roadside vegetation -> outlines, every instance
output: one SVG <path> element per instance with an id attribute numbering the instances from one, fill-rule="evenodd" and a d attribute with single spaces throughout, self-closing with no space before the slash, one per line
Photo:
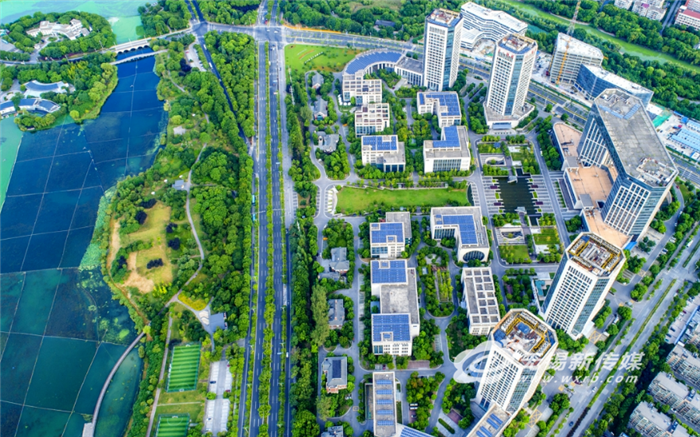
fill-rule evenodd
<path id="1" fill-rule="evenodd" d="M 136 32 L 141 34 L 145 37 L 153 37 L 188 28 L 191 16 L 185 0 L 158 0 L 156 2 L 139 7 L 138 10 L 142 24 L 140 29 Z"/>

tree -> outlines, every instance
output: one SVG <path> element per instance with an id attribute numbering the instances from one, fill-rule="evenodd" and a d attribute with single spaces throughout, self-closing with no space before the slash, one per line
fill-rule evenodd
<path id="1" fill-rule="evenodd" d="M 329 306 L 328 305 L 326 291 L 324 287 L 320 285 L 315 285 L 312 290 L 311 303 L 312 314 L 315 322 L 315 326 L 311 334 L 312 340 L 318 348 L 323 345 L 328 337 L 330 330 L 328 319 Z"/>
<path id="2" fill-rule="evenodd" d="M 551 103 L 549 103 L 546 105 L 545 112 L 549 112 L 548 113 L 552 111 L 552 107 L 553 108 Z"/>
<path id="3" fill-rule="evenodd" d="M 316 420 L 316 416 L 311 412 L 307 410 L 300 410 L 295 415 L 292 427 L 292 433 L 293 437 L 300 437 L 315 436 L 320 434 L 320 428 Z"/>
<path id="4" fill-rule="evenodd" d="M 569 117 L 570 116 L 566 113 L 563 113 L 561 116 L 561 120 L 565 122 L 568 121 Z"/>
<path id="5" fill-rule="evenodd" d="M 617 311 L 620 316 L 621 320 L 627 320 L 631 319 L 632 315 L 632 311 L 629 307 L 625 306 L 620 306 Z"/>

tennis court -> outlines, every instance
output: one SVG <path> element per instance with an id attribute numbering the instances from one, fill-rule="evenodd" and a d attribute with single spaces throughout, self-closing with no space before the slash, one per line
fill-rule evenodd
<path id="1" fill-rule="evenodd" d="M 173 354 L 169 369 L 169 375 L 167 391 L 172 392 L 194 390 L 197 384 L 200 354 L 200 344 L 192 344 L 190 345 L 176 346 L 173 350 Z"/>
<path id="2" fill-rule="evenodd" d="M 156 433 L 156 437 L 181 437 L 186 435 L 190 421 L 189 415 L 183 415 L 169 416 L 160 415 Z"/>

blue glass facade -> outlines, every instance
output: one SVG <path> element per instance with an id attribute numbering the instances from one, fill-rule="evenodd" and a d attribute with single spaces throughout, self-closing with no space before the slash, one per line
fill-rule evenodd
<path id="1" fill-rule="evenodd" d="M 599 96 L 603 91 L 610 88 L 619 89 L 629 94 L 638 97 L 645 108 L 650 102 L 653 95 L 652 91 L 638 85 L 632 83 L 622 78 L 604 70 L 599 67 L 594 67 L 582 65 L 579 71 L 575 86 L 585 94 L 588 99 L 592 100 Z"/>

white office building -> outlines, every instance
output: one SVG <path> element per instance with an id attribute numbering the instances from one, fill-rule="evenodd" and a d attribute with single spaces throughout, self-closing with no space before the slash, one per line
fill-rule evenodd
<path id="1" fill-rule="evenodd" d="M 459 65 L 461 33 L 463 28 L 461 18 L 458 13 L 444 9 L 436 9 L 426 17 L 425 25 L 424 42 L 423 86 L 433 91 L 440 91 L 452 87 L 457 77 Z"/>
<path id="2" fill-rule="evenodd" d="M 382 222 L 370 223 L 370 247 L 372 258 L 392 259 L 399 258 L 406 249 L 406 245 L 410 243 L 411 236 L 410 217 L 410 212 L 389 212 L 385 221 Z"/>
<path id="3" fill-rule="evenodd" d="M 675 20 L 675 25 L 684 25 L 692 28 L 696 30 L 700 30 L 700 10 L 695 10 L 685 6 L 681 6 Z"/>
<path id="4" fill-rule="evenodd" d="M 636 0 L 632 8 L 632 12 L 649 19 L 657 21 L 661 21 L 666 13 L 667 9 L 663 7 L 665 0 Z"/>
<path id="5" fill-rule="evenodd" d="M 356 136 L 369 135 L 375 134 L 383 131 L 390 126 L 390 107 L 388 103 L 372 103 L 363 106 L 355 112 L 355 132 Z"/>
<path id="6" fill-rule="evenodd" d="M 364 71 L 359 71 L 354 74 L 344 74 L 342 77 L 342 100 L 347 104 L 351 104 L 354 97 L 355 105 L 360 106 L 372 103 L 382 103 L 382 83 L 380 79 L 365 79 Z"/>
<path id="7" fill-rule="evenodd" d="M 505 316 L 494 328 L 489 337 L 491 345 L 478 389 L 476 400 L 486 412 L 495 404 L 509 414 L 514 414 L 531 398 L 549 366 L 558 346 L 558 342 L 555 331 L 551 327 L 528 311 L 523 309 L 515 309 L 508 312 Z"/>
<path id="8" fill-rule="evenodd" d="M 478 267 L 476 268 L 464 268 L 462 271 L 461 281 L 463 288 L 463 292 L 462 307 L 466 308 L 469 320 L 469 331 L 471 335 L 480 336 L 488 335 L 493 328 L 497 325 L 500 320 L 500 316 L 498 302 L 495 295 L 495 287 L 493 279 L 493 275 L 490 267 Z"/>
<path id="9" fill-rule="evenodd" d="M 459 171 L 469 171 L 471 164 L 471 157 L 467 130 L 465 126 L 449 126 L 442 129 L 440 140 L 425 140 L 423 146 L 424 168 L 424 173 L 445 172 L 454 170 Z"/>
<path id="10" fill-rule="evenodd" d="M 361 141 L 361 154 L 363 166 L 372 165 L 380 169 L 385 172 L 404 172 L 406 163 L 405 147 L 403 142 L 399 142 L 397 135 L 364 135 Z"/>
<path id="11" fill-rule="evenodd" d="M 666 415 L 656 410 L 654 406 L 643 400 L 635 409 L 631 415 L 628 423 L 628 427 L 633 429 L 644 437 L 689 437 L 688 431 Z"/>
<path id="12" fill-rule="evenodd" d="M 395 372 L 374 372 L 372 375 L 372 403 L 371 403 L 373 423 L 374 427 L 373 431 L 373 435 L 377 437 L 393 437 L 397 436 L 396 388 L 395 377 Z"/>
<path id="13" fill-rule="evenodd" d="M 608 89 L 596 98 L 586 123 L 577 153 L 580 161 L 585 166 L 596 166 L 604 170 L 612 183 L 612 187 L 603 207 L 601 214 L 605 224 L 626 235 L 640 235 L 644 234 L 663 201 L 667 196 L 678 172 L 667 150 L 659 138 L 654 126 L 639 98 L 630 95 L 619 89 Z"/>
<path id="14" fill-rule="evenodd" d="M 445 238 L 455 238 L 459 261 L 468 261 L 472 259 L 487 260 L 489 255 L 490 248 L 487 233 L 482 221 L 481 209 L 477 207 L 442 207 L 431 209 L 431 238 L 437 240 Z"/>
<path id="15" fill-rule="evenodd" d="M 420 115 L 428 113 L 435 114 L 438 118 L 438 124 L 440 128 L 461 124 L 462 116 L 458 93 L 452 91 L 450 92 L 421 92 L 417 93 L 417 110 Z"/>
<path id="16" fill-rule="evenodd" d="M 549 72 L 549 77 L 551 82 L 557 84 L 575 84 L 579 73 L 579 70 L 582 65 L 601 66 L 604 57 L 602 51 L 596 47 L 585 43 L 564 33 L 560 32 L 557 37 L 551 62 Z"/>
<path id="17" fill-rule="evenodd" d="M 625 258 L 622 250 L 593 233 L 581 233 L 566 249 L 545 301 L 542 315 L 546 322 L 554 328 L 563 330 L 574 339 L 578 339 L 593 327 L 592 318 L 604 306 L 605 297 L 623 267 Z"/>
<path id="18" fill-rule="evenodd" d="M 496 42 L 511 34 L 525 35 L 528 25 L 524 22 L 513 17 L 505 12 L 487 8 L 470 1 L 461 6 L 461 16 L 463 20 L 463 28 L 461 38 L 461 49 L 471 50 L 482 40 L 486 40 Z"/>
<path id="19" fill-rule="evenodd" d="M 537 52 L 537 42 L 529 38 L 519 35 L 509 35 L 497 43 L 489 83 L 485 107 L 485 116 L 488 126 L 495 129 L 509 129 L 514 127 L 535 108 L 527 102 L 527 94 Z"/>
<path id="20" fill-rule="evenodd" d="M 420 320 L 416 273 L 415 268 L 408 268 L 405 260 L 373 260 L 370 265 L 372 295 L 378 297 L 380 301 L 380 315 L 392 315 L 401 314 L 408 315 L 408 332 L 411 341 L 420 334 Z M 398 336 L 388 341 L 382 337 L 372 343 L 383 346 L 377 354 L 388 353 L 395 354 L 394 342 L 404 342 Z M 377 326 L 378 333 L 382 329 L 380 320 Z M 398 320 L 403 324 L 402 319 L 391 319 L 392 324 Z M 373 331 L 375 326 L 373 320 Z"/>

